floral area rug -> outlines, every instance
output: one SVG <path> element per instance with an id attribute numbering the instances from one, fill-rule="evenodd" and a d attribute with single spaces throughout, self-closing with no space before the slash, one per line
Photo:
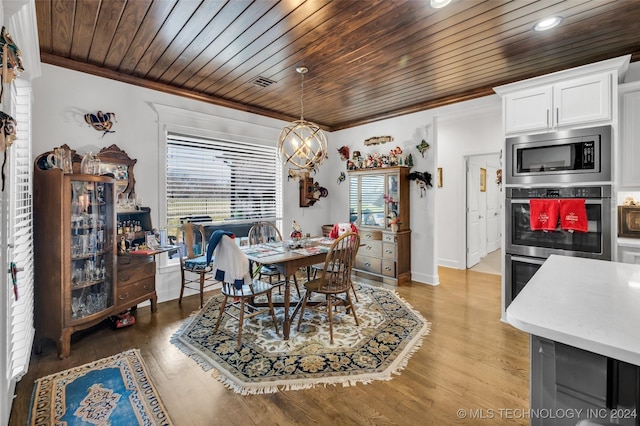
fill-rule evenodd
<path id="1" fill-rule="evenodd" d="M 318 385 L 339 384 L 346 386 L 378 380 L 390 380 L 406 366 L 410 357 L 421 345 L 430 328 L 430 324 L 392 291 L 355 282 L 359 300 L 356 311 L 360 325 L 356 326 L 353 316 L 349 314 L 334 315 L 334 344 L 330 346 L 328 318 L 324 313 L 306 309 L 300 331 L 296 331 L 298 316 L 293 323 L 289 340 L 283 340 L 282 333 L 283 308 L 276 308 L 280 335 L 276 335 L 270 314 L 259 315 L 244 322 L 241 349 L 237 349 L 237 320 L 225 315 L 217 335 L 213 333 L 223 297 L 219 295 L 212 297 L 201 310 L 192 315 L 173 336 L 172 343 L 194 359 L 206 370 L 214 369 L 214 376 L 229 388 L 240 394 L 254 394 L 310 388 Z M 277 290 L 274 290 L 274 300 L 278 300 Z"/>
<path id="2" fill-rule="evenodd" d="M 116 355 L 38 379 L 35 383 L 27 425 L 168 425 L 172 424 L 151 382 L 148 378 L 146 369 L 138 349 L 133 349 Z"/>

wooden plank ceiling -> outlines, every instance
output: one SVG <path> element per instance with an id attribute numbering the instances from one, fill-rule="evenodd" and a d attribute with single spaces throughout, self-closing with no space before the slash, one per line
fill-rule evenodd
<path id="1" fill-rule="evenodd" d="M 640 6 L 636 0 L 606 1 L 455 0 L 444 9 L 433 9 L 427 0 L 203 0 L 35 0 L 42 62 L 288 121 L 301 117 L 300 76 L 294 68 L 304 65 L 310 69 L 304 80 L 304 118 L 332 131 L 490 94 L 495 86 L 630 53 L 633 60 L 640 58 Z M 553 15 L 563 16 L 562 25 L 543 34 L 531 30 L 537 20 Z"/>

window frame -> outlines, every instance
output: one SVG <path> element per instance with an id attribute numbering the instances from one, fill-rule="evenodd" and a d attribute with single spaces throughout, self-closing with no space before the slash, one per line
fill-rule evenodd
<path id="1" fill-rule="evenodd" d="M 267 119 L 257 116 L 250 121 L 237 119 L 236 112 L 221 111 L 218 115 L 155 103 L 149 103 L 158 115 L 158 163 L 159 167 L 158 176 L 158 228 L 166 227 L 167 219 L 166 203 L 167 169 L 167 137 L 169 133 L 187 135 L 194 138 L 234 141 L 257 144 L 276 148 L 279 133 L 281 129 L 271 124 L 266 124 Z M 284 191 L 283 178 L 283 168 L 280 162 L 276 160 L 276 206 L 276 226 L 281 228 L 284 209 L 283 196 Z M 171 259 L 166 256 L 159 256 L 159 272 L 163 273 L 167 268 L 173 269 L 179 262 L 178 258 Z"/>

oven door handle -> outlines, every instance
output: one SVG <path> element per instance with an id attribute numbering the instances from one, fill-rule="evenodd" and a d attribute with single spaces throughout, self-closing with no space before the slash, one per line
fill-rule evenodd
<path id="1" fill-rule="evenodd" d="M 536 259 L 528 257 L 512 256 L 511 257 L 511 261 L 518 261 L 523 263 L 527 263 L 541 265 L 544 263 L 546 259 Z"/>

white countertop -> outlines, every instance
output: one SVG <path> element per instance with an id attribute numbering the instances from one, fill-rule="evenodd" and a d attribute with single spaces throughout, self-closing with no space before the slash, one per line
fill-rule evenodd
<path id="1" fill-rule="evenodd" d="M 551 255 L 506 310 L 506 317 L 509 323 L 522 331 L 640 366 L 640 265 L 627 264 L 582 258 Z"/>

